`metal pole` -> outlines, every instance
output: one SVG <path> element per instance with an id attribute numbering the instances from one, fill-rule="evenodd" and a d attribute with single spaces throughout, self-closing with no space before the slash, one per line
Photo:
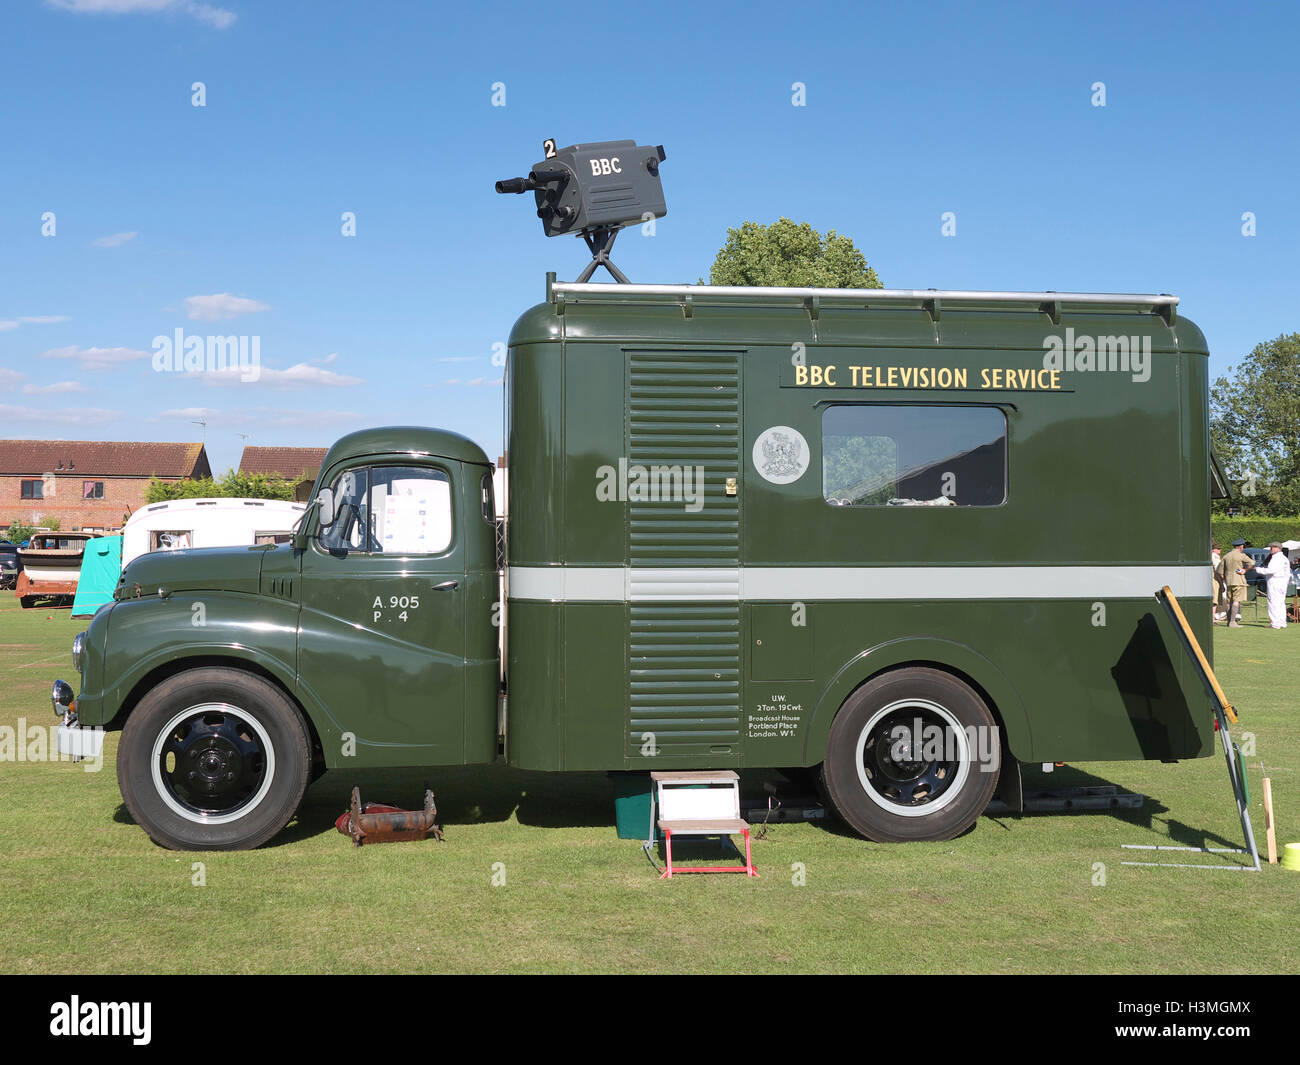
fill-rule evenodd
<path id="1" fill-rule="evenodd" d="M 1260 859 L 1251 824 L 1245 796 L 1244 783 L 1240 778 L 1239 767 L 1237 763 L 1228 731 L 1228 724 L 1223 709 L 1216 704 L 1216 716 L 1238 810 L 1241 825 L 1253 864 L 1254 871 L 1260 871 L 1261 867 Z"/>
<path id="2" fill-rule="evenodd" d="M 616 288 L 603 284 L 579 282 L 555 284 L 555 293 L 578 296 L 608 295 L 617 299 L 637 297 L 691 297 L 698 302 L 712 298 L 731 299 L 785 299 L 797 301 L 814 298 L 833 302 L 873 303 L 943 301 L 1009 303 L 1064 303 L 1094 305 L 1115 305 L 1156 308 L 1177 306 L 1180 298 L 1166 294 L 1143 294 L 966 290 L 912 289 L 845 289 L 823 288 L 678 285 L 664 284 L 625 284 Z"/>

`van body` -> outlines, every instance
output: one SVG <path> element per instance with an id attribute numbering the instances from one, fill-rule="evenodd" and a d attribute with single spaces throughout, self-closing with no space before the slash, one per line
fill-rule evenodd
<path id="1" fill-rule="evenodd" d="M 506 383 L 509 471 L 504 559 L 499 558 L 492 464 L 473 442 L 419 426 L 368 430 L 340 439 L 325 458 L 309 512 L 292 544 L 147 556 L 128 566 L 114 606 L 99 613 L 77 647 L 82 689 L 73 709 L 55 699 L 68 727 L 124 728 L 117 769 L 128 807 L 154 838 L 174 847 L 254 847 L 286 824 L 312 773 L 348 767 L 465 765 L 501 761 L 531 771 L 805 768 L 850 827 L 877 841 L 948 838 L 968 828 L 1023 763 L 1203 757 L 1213 751 L 1210 707 L 1189 662 L 1162 638 L 1154 594 L 1166 585 L 1178 595 L 1203 646 L 1210 646 L 1210 482 L 1206 340 L 1168 296 L 568 285 L 548 283 L 547 300 L 520 317 L 510 337 Z M 183 624 L 202 601 L 207 628 Z M 189 758 L 204 768 L 185 782 Z"/>
<path id="2" fill-rule="evenodd" d="M 1209 470 L 1206 343 L 1196 325 L 1146 304 L 972 300 L 898 306 L 803 297 L 624 294 L 625 285 L 559 295 L 520 318 L 510 339 L 509 442 L 512 482 L 508 539 L 510 758 L 521 767 L 544 769 L 639 768 L 649 732 L 665 768 L 815 765 L 822 761 L 831 720 L 852 691 L 883 670 L 926 662 L 965 678 L 993 704 L 1012 756 L 1023 762 L 1190 758 L 1211 752 L 1212 728 L 1189 664 L 1163 646 L 1153 618 L 1156 590 L 1168 584 L 1186 604 L 1199 640 L 1210 645 Z M 681 498 L 651 498 L 654 466 L 704 472 L 703 505 Z M 644 471 L 645 498 L 607 500 L 598 489 L 619 464 Z M 1098 355 L 1121 347 L 1106 338 L 1124 338 L 1129 359 Z M 640 495 L 624 473 L 625 494 Z"/>

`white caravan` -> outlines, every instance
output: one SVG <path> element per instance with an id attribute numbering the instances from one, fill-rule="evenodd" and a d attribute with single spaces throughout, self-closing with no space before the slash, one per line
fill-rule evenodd
<path id="1" fill-rule="evenodd" d="M 152 551 L 289 542 L 295 525 L 306 508 L 305 504 L 288 501 L 224 497 L 174 500 L 148 505 L 135 512 L 123 527 L 122 562 L 123 567 L 141 555 Z"/>

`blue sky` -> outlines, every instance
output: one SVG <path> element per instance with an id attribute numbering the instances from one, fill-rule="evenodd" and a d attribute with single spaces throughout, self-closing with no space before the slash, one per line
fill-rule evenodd
<path id="1" fill-rule="evenodd" d="M 787 216 L 852 236 L 886 286 L 1174 292 L 1208 337 L 1217 374 L 1262 340 L 1300 329 L 1299 106 L 1294 62 L 1300 22 L 1297 5 L 661 3 L 614 9 L 593 5 L 292 2 L 165 0 L 6 0 L 0 21 L 0 436 L 183 440 L 206 438 L 214 470 L 236 464 L 243 443 L 324 446 L 345 431 L 372 424 L 413 423 L 449 427 L 500 453 L 501 391 L 491 355 L 520 313 L 541 298 L 546 269 L 571 279 L 586 261 L 577 239 L 544 239 L 528 199 L 496 196 L 493 181 L 526 172 L 547 136 L 563 143 L 625 138 L 666 146 L 662 173 L 669 210 L 653 237 L 625 233 L 614 258 L 634 281 L 690 282 L 705 274 L 729 226 Z M 245 385 L 152 370 L 153 337 L 184 333 L 259 336 L 264 379 Z M 356 212 L 356 237 L 341 236 L 342 212 Z M 944 211 L 956 212 L 956 236 L 940 235 Z M 792 107 L 792 83 L 806 84 L 806 107 Z M 190 103 L 195 81 L 206 85 L 206 107 Z M 1093 107 L 1093 83 L 1105 82 L 1106 107 Z M 1255 214 L 1256 236 L 1242 236 L 1243 213 Z M 505 107 L 492 106 L 496 82 L 505 83 Z M 44 214 L 54 213 L 55 235 L 41 235 Z"/>

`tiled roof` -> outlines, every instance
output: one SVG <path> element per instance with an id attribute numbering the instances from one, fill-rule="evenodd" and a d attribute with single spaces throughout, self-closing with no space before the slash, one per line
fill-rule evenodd
<path id="1" fill-rule="evenodd" d="M 243 451 L 239 466 L 240 473 L 280 476 L 289 479 L 295 479 L 305 473 L 313 475 L 318 472 L 328 448 L 297 447 L 246 446 Z"/>
<path id="2" fill-rule="evenodd" d="M 211 472 L 204 445 L 199 443 L 42 440 L 9 440 L 0 440 L 0 475 L 26 475 L 39 476 L 47 473 L 110 477 L 158 477 L 174 478 L 210 476 Z"/>

